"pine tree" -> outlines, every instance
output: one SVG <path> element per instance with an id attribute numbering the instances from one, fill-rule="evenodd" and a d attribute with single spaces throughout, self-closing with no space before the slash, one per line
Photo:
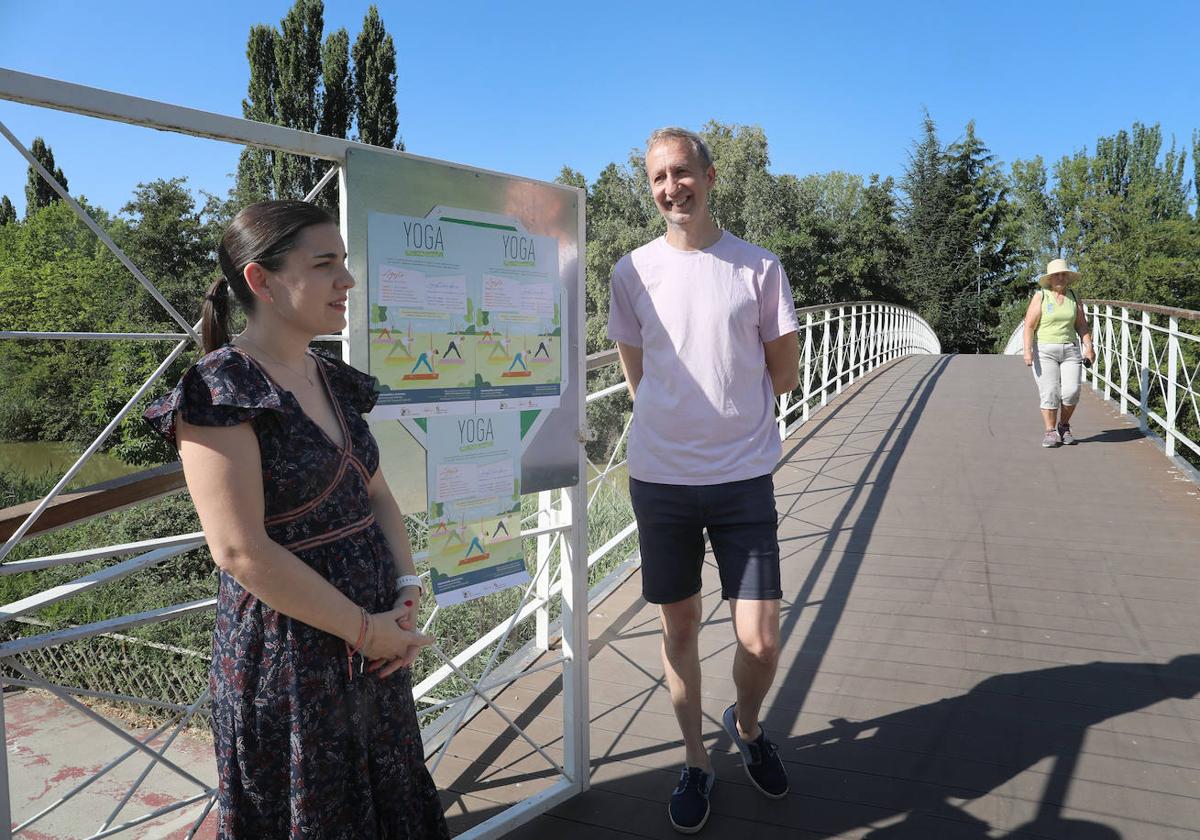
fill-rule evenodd
<path id="1" fill-rule="evenodd" d="M 967 123 L 965 138 L 947 148 L 948 177 L 954 200 L 954 210 L 947 229 L 954 259 L 951 269 L 954 276 L 953 289 L 957 294 L 954 323 L 957 330 L 954 340 L 959 349 L 980 352 L 993 342 L 989 339 L 1003 291 L 1017 276 L 1016 267 L 1020 254 L 1018 246 L 1020 231 L 1015 208 L 1009 200 L 1007 182 L 990 151 L 975 133 L 974 120 Z"/>
<path id="2" fill-rule="evenodd" d="M 946 346 L 944 336 L 948 314 L 945 300 L 947 287 L 943 254 L 943 241 L 952 207 L 943 150 L 936 132 L 936 125 L 928 113 L 924 117 L 922 138 L 914 144 L 906 171 L 901 183 L 906 200 L 902 215 L 902 225 L 907 243 L 908 256 L 902 276 L 902 285 L 906 296 L 930 324 Z"/>
<path id="3" fill-rule="evenodd" d="M 362 29 L 354 44 L 352 54 L 354 65 L 354 95 L 358 126 L 358 139 L 364 143 L 391 148 L 404 149 L 403 141 L 397 142 L 398 125 L 396 103 L 396 54 L 392 37 L 387 33 L 375 5 L 371 5 L 364 19 Z"/>
<path id="4" fill-rule="evenodd" d="M 0 226 L 9 224 L 16 221 L 16 211 L 11 201 L 6 194 L 0 197 Z"/>
<path id="5" fill-rule="evenodd" d="M 33 166 L 29 166 L 25 190 L 26 200 L 26 217 L 55 201 L 62 200 L 58 194 Z M 32 155 L 47 171 L 51 173 L 64 189 L 68 189 L 68 182 L 61 168 L 56 167 L 53 152 L 41 137 L 35 137 L 30 149 Z"/>

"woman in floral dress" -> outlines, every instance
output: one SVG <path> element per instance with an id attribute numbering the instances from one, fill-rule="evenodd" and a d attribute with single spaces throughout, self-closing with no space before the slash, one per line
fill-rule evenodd
<path id="1" fill-rule="evenodd" d="M 314 337 L 344 328 L 347 292 L 354 284 L 339 231 L 325 211 L 301 201 L 270 201 L 248 206 L 229 224 L 218 253 L 223 275 L 207 293 L 202 326 L 206 354 L 144 416 L 160 433 L 177 445 L 187 483 L 220 576 L 210 681 L 219 789 L 220 838 L 347 838 L 448 838 L 439 796 L 424 763 L 408 668 L 430 639 L 413 629 L 422 593 L 401 513 L 379 469 L 379 451 L 362 415 L 375 403 L 374 380 L 340 361 L 308 349 Z M 231 294 L 247 313 L 247 329 L 231 339 L 229 328 Z"/>

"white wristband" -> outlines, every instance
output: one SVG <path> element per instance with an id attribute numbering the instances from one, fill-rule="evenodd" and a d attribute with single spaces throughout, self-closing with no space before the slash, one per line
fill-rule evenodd
<path id="1" fill-rule="evenodd" d="M 414 575 L 401 575 L 396 578 L 397 589 L 399 590 L 409 586 L 416 586 L 422 595 L 424 591 L 420 576 Z"/>

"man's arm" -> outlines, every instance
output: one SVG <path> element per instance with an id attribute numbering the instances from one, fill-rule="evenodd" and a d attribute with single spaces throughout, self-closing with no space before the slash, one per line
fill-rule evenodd
<path id="1" fill-rule="evenodd" d="M 623 369 L 627 386 L 632 400 L 636 398 L 636 391 L 643 375 L 643 351 L 641 347 L 617 341 L 617 346 L 620 362 Z"/>
<path id="2" fill-rule="evenodd" d="M 764 343 L 766 365 L 772 381 L 774 393 L 780 395 L 794 390 L 799 384 L 799 348 L 798 333 L 794 331 Z M 640 376 L 640 351 L 639 353 L 639 378 Z"/>

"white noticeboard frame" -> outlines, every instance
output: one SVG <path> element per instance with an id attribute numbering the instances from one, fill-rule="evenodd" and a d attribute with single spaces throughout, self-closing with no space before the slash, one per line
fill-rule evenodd
<path id="1" fill-rule="evenodd" d="M 340 227 L 348 247 L 351 269 L 362 284 L 368 276 L 366 256 L 366 212 L 424 214 L 436 204 L 427 200 L 437 194 L 449 206 L 519 218 L 530 233 L 553 236 L 560 242 L 559 270 L 567 301 L 562 318 L 567 319 L 574 336 L 566 339 L 570 380 L 563 389 L 557 409 L 522 418 L 522 489 L 548 499 L 550 488 L 562 488 L 560 507 L 550 512 L 550 522 L 522 534 L 522 538 L 562 533 L 561 589 L 562 593 L 563 761 L 555 765 L 562 775 L 555 784 L 457 836 L 475 839 L 501 836 L 588 787 L 589 764 L 587 666 L 587 536 L 585 464 L 579 436 L 585 401 L 584 314 L 583 308 L 584 198 L 583 190 L 498 174 L 353 142 L 151 100 L 0 68 L 0 99 L 213 141 L 273 150 L 327 162 L 331 166 L 305 200 L 317 199 L 336 173 L 341 209 Z M 212 607 L 211 599 L 108 620 L 71 631 L 70 636 L 80 639 L 152 620 L 201 612 Z M 364 339 L 368 317 L 362 285 L 351 296 L 349 330 L 333 339 L 347 341 L 347 360 L 366 369 L 353 341 Z M 0 755 L 0 840 L 12 835 L 8 761 Z M 118 254 L 138 279 L 174 314 L 185 332 L 167 362 L 181 354 L 196 331 L 178 316 L 136 266 Z M 211 813 L 214 791 L 200 781 L 201 794 L 155 809 L 156 816 L 208 798 L 196 827 Z M 64 190 L 58 187 L 69 204 L 115 252 L 116 247 Z M 21 640 L 48 648 L 66 642 L 61 632 Z M 64 687 L 38 682 L 103 723 L 105 719 L 73 701 Z M 123 410 L 127 411 L 167 366 L 165 362 Z M 20 150 L 24 148 L 0 121 L 0 134 Z M 368 159 L 383 177 L 376 183 L 370 182 Z M 4 699 L 0 695 L 0 736 L 5 733 Z M 390 441 L 383 439 L 380 447 L 387 453 Z"/>
<path id="2" fill-rule="evenodd" d="M 393 152 L 349 149 L 339 175 L 341 224 L 351 271 L 359 282 L 349 295 L 348 362 L 377 376 L 386 369 L 378 360 L 398 344 L 381 342 L 380 327 L 393 330 L 397 314 L 443 318 L 443 322 L 414 320 L 412 345 L 405 345 L 409 323 L 403 323 L 399 353 L 412 352 L 389 378 L 396 389 L 404 375 L 447 372 L 448 376 L 415 380 L 464 388 L 457 393 L 442 389 L 435 401 L 380 399 L 389 406 L 372 417 L 385 475 L 405 510 L 427 509 L 429 498 L 425 485 L 428 418 L 501 411 L 520 415 L 520 492 L 549 499 L 551 489 L 561 489 L 560 507 L 537 518 L 539 527 L 523 532 L 523 538 L 561 531 L 563 752 L 559 781 L 537 795 L 507 808 L 459 837 L 497 838 L 589 787 L 589 725 L 587 671 L 587 521 L 586 462 L 581 442 L 586 393 L 586 357 L 584 345 L 585 195 L 581 190 Z M 516 345 L 527 351 L 529 374 L 508 379 L 501 376 L 508 366 L 489 366 L 478 351 L 489 326 L 499 335 L 516 323 L 526 331 L 508 329 L 507 363 L 517 372 Z M 401 242 L 391 236 L 420 220 L 419 237 Z M 463 365 L 440 366 L 452 340 Z M 478 373 L 472 391 L 470 379 L 458 374 L 469 365 Z M 424 362 L 415 346 L 418 333 L 428 345 Z M 485 323 L 478 308 L 485 302 L 494 309 Z M 415 403 L 423 407 L 408 414 L 395 409 Z M 455 732 L 441 732 L 443 749 Z M 499 255 L 477 251 L 499 246 Z M 535 590 L 532 583 L 524 589 L 527 600 Z M 543 357 L 554 357 L 553 373 Z"/>

